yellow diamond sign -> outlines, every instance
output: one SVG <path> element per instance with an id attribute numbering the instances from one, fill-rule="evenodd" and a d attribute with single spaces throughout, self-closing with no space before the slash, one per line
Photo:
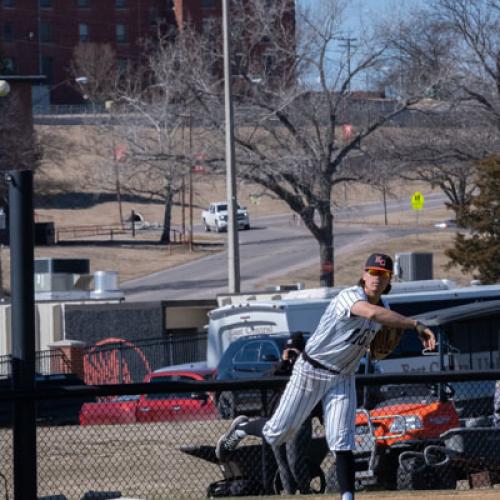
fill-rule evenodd
<path id="1" fill-rule="evenodd" d="M 421 193 L 417 191 L 412 195 L 411 200 L 411 204 L 413 208 L 413 210 L 418 211 L 423 209 L 424 203 L 424 197 Z"/>

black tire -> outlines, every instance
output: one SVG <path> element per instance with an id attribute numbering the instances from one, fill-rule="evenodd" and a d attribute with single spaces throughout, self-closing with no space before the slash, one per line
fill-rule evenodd
<path id="1" fill-rule="evenodd" d="M 442 467 L 437 468 L 434 485 L 436 489 L 456 489 L 457 481 L 458 478 L 456 470 L 454 469 L 452 465 L 449 464 Z"/>
<path id="2" fill-rule="evenodd" d="M 325 494 L 336 494 L 340 492 L 340 488 L 337 473 L 336 464 L 334 461 L 326 473 L 325 484 Z M 362 480 L 355 480 L 355 491 L 364 491 L 365 487 Z"/>
<path id="3" fill-rule="evenodd" d="M 312 473 L 311 479 L 310 483 L 311 493 L 316 494 L 321 494 L 325 492 L 326 484 L 325 474 L 324 473 L 320 466 L 313 466 L 312 464 L 308 464 Z M 275 495 L 279 495 L 283 492 L 283 488 L 280 475 L 278 470 L 276 470 L 273 483 L 273 487 Z"/>
<path id="4" fill-rule="evenodd" d="M 235 396 L 233 392 L 225 391 L 221 392 L 217 401 L 217 407 L 219 414 L 222 419 L 230 420 L 234 419 L 237 415 L 236 411 L 236 407 Z"/>
<path id="5" fill-rule="evenodd" d="M 246 230 L 250 230 L 250 224 L 246 224 L 244 228 Z"/>
<path id="6" fill-rule="evenodd" d="M 435 480 L 434 479 L 435 474 L 439 474 L 439 468 L 431 468 L 425 464 L 422 453 L 422 458 L 416 457 L 407 458 L 404 462 L 404 468 L 399 464 L 397 471 L 397 490 L 423 490 L 434 489 Z"/>
<path id="7" fill-rule="evenodd" d="M 203 219 L 204 228 L 205 232 L 209 232 L 211 231 L 210 227 L 207 223 L 205 219 Z"/>

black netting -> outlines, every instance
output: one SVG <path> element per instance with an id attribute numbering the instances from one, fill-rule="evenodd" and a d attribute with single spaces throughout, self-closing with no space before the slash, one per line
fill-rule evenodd
<path id="1" fill-rule="evenodd" d="M 268 417 L 267 404 L 280 389 L 280 381 L 267 381 L 265 386 L 242 384 L 204 383 L 183 385 L 175 392 L 171 383 L 161 392 L 145 393 L 144 383 L 140 395 L 110 395 L 110 387 L 101 399 L 98 394 L 76 398 L 55 397 L 51 399 L 53 416 L 61 416 L 61 407 L 80 405 L 79 422 L 50 418 L 50 407 L 45 400 L 38 402 L 39 422 L 37 434 L 38 495 L 71 499 L 113 498 L 123 497 L 155 499 L 174 498 L 178 499 L 269 494 L 282 491 L 285 487 L 272 449 L 257 436 L 247 435 L 219 462 L 215 450 L 220 437 L 229 427 L 234 416 L 246 412 L 251 420 Z M 429 374 L 423 383 L 394 383 L 403 377 L 399 374 L 391 383 L 360 385 L 358 393 L 365 395 L 357 410 L 354 457 L 357 489 L 404 490 L 491 488 L 500 482 L 500 428 L 495 427 L 494 408 L 495 380 L 434 380 Z M 301 432 L 308 433 L 305 439 L 282 451 L 291 469 L 291 488 L 304 489 L 304 473 L 309 491 L 334 493 L 339 490 L 334 456 L 329 452 L 321 419 L 315 416 Z M 7 484 L 9 498 L 13 498 L 12 419 L 5 418 L 0 429 L 0 498 Z M 305 463 L 293 465 L 295 452 L 305 459 Z M 301 466 L 296 476 L 293 468 Z M 1 401 L 4 408 L 10 403 Z"/>

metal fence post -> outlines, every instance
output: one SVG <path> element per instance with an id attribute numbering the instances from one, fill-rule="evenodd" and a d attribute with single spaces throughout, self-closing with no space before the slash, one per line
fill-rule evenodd
<path id="1" fill-rule="evenodd" d="M 31 171 L 11 171 L 6 175 L 9 186 L 9 227 L 11 266 L 11 278 L 12 344 L 12 357 L 13 389 L 18 391 L 35 389 L 34 280 L 34 233 L 33 210 L 33 175 Z M 13 440 L 14 468 L 14 498 L 19 499 L 37 499 L 36 420 L 35 400 L 31 399 L 22 399 L 14 402 Z"/>

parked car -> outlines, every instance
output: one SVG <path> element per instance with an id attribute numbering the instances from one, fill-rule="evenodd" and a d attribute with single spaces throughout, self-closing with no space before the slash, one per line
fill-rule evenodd
<path id="1" fill-rule="evenodd" d="M 261 378 L 272 373 L 273 368 L 279 361 L 286 342 L 291 337 L 289 332 L 246 335 L 232 342 L 224 352 L 219 363 L 215 376 L 216 380 L 244 380 Z M 255 415 L 267 413 L 263 403 L 269 400 L 272 390 L 246 390 L 242 391 L 223 391 L 216 394 L 217 409 L 222 419 L 234 419 L 238 414 Z M 372 387 L 365 393 L 360 390 L 357 396 L 360 404 L 364 402 L 369 406 L 377 403 L 380 399 L 378 388 Z M 369 373 L 376 373 L 381 372 L 379 362 L 370 362 L 369 367 Z M 365 374 L 366 357 L 361 359 L 358 369 L 358 374 Z M 305 339 L 309 338 L 310 334 L 306 332 Z"/>
<path id="2" fill-rule="evenodd" d="M 221 232 L 227 230 L 228 218 L 228 203 L 224 201 L 225 202 L 220 202 L 210 203 L 208 209 L 202 211 L 202 222 L 206 232 L 213 230 L 217 232 Z M 242 207 L 238 205 L 236 214 L 237 220 L 238 229 L 250 229 L 250 219 L 246 207 Z"/>
<path id="3" fill-rule="evenodd" d="M 122 424 L 188 420 L 201 420 L 212 419 L 216 417 L 216 411 L 213 396 L 205 392 L 175 393 L 168 392 L 116 397 L 110 400 L 102 401 L 94 403 L 84 404 L 80 413 L 80 425 L 101 425 Z M 207 379 L 203 374 L 186 371 L 171 371 L 167 372 L 156 372 L 146 376 L 144 382 L 149 383 L 180 381 L 202 381 Z M 211 377 L 211 371 L 207 371 L 207 377 Z"/>
<path id="4" fill-rule="evenodd" d="M 422 474 L 422 464 L 426 462 L 415 459 L 424 456 L 423 451 L 427 446 L 441 445 L 440 436 L 447 431 L 460 426 L 459 418 L 452 399 L 445 396 L 439 397 L 437 388 L 433 386 L 427 388 L 428 395 L 421 394 L 419 386 L 414 386 L 415 392 L 411 391 L 409 396 L 403 396 L 382 402 L 370 411 L 358 410 L 356 415 L 355 442 L 356 480 L 360 488 L 375 486 L 390 489 L 406 490 L 411 489 L 444 489 L 455 488 L 456 479 L 446 467 L 435 468 L 426 474 Z M 332 494 L 338 492 L 339 488 L 336 468 L 332 467 L 328 470 L 326 492 Z M 448 386 L 447 395 L 453 396 L 452 388 Z M 401 390 L 402 386 L 394 388 Z"/>
<path id="5" fill-rule="evenodd" d="M 440 222 L 435 223 L 434 226 L 435 227 L 440 229 L 455 228 L 457 227 L 457 223 L 456 220 L 452 219 L 448 219 Z"/>
<path id="6" fill-rule="evenodd" d="M 260 378 L 272 372 L 273 367 L 279 362 L 286 340 L 290 338 L 290 333 L 246 335 L 231 343 L 222 356 L 216 371 L 216 380 L 239 380 Z M 243 391 L 222 391 L 216 395 L 217 408 L 221 417 L 225 419 L 231 419 L 240 414 L 251 415 L 260 414 L 264 411 L 263 404 L 263 396 L 266 391 L 247 390 Z"/>
<path id="7" fill-rule="evenodd" d="M 78 424 L 79 420 L 79 413 L 83 405 L 95 400 L 95 398 L 87 397 L 82 398 L 74 398 L 47 400 L 40 400 L 36 405 L 36 416 L 38 424 L 47 425 L 71 425 Z M 46 375 L 37 374 L 35 379 L 37 388 L 46 389 L 54 387 L 69 386 L 83 386 L 86 384 L 75 374 L 58 373 Z M 13 406 L 8 402 L 5 401 L 0 404 L 0 426 L 11 426 L 13 422 Z M 0 379 L 0 391 L 4 391 L 10 388 L 13 380 L 9 378 Z"/>

